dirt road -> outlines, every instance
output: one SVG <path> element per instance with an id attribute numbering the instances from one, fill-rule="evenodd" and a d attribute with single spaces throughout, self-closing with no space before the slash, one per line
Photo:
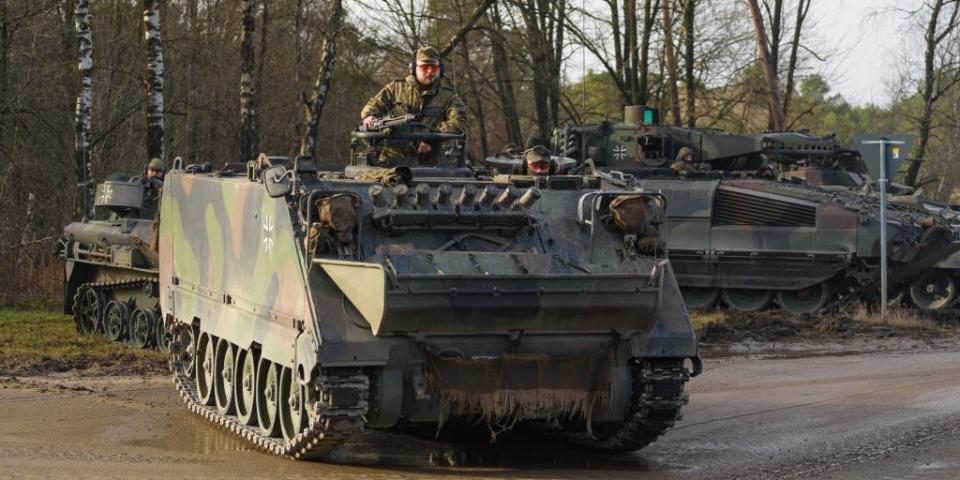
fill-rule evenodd
<path id="1" fill-rule="evenodd" d="M 960 350 L 941 349 L 911 353 L 879 353 L 787 359 L 734 358 L 707 362 L 707 371 L 689 384 L 691 400 L 682 423 L 649 448 L 630 455 L 587 454 L 552 444 L 528 434 L 518 434 L 493 447 L 484 443 L 452 444 L 392 433 L 367 432 L 338 451 L 337 459 L 354 465 L 300 463 L 266 455 L 184 411 L 167 377 L 133 378 L 87 378 L 75 376 L 0 379 L 0 478 L 347 478 L 392 479 L 461 477 L 482 478 L 629 478 L 633 479 L 794 478 L 876 479 L 891 478 L 960 479 Z"/>

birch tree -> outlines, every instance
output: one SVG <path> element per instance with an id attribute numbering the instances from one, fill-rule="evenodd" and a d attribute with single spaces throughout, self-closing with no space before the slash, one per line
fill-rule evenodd
<path id="1" fill-rule="evenodd" d="M 79 74 L 79 90 L 76 102 L 75 117 L 75 171 L 81 190 L 81 206 L 84 218 L 94 219 L 93 194 L 93 180 L 91 151 L 91 127 L 93 99 L 93 47 L 88 0 L 77 0 L 75 8 L 75 22 L 77 43 L 79 52 L 78 70 Z"/>
<path id="2" fill-rule="evenodd" d="M 256 94 L 254 80 L 255 50 L 254 41 L 257 0 L 244 0 L 241 6 L 242 14 L 241 55 L 240 104 L 240 124 L 241 128 L 240 153 L 240 162 L 244 163 L 255 158 L 258 152 L 258 138 L 255 113 L 256 109 Z"/>
<path id="3" fill-rule="evenodd" d="M 316 144 L 319 121 L 329 91 L 336 51 L 336 37 L 340 29 L 343 13 L 342 0 L 333 0 L 332 11 L 329 24 L 323 44 L 319 70 L 310 100 L 306 106 L 305 116 L 307 128 L 302 140 L 300 152 L 301 155 L 310 155 L 316 157 Z"/>
<path id="4" fill-rule="evenodd" d="M 663 44 L 667 83 L 667 96 L 674 125 L 680 125 L 681 119 L 679 105 L 679 96 L 677 84 L 677 65 L 672 34 L 671 0 L 662 0 L 661 6 L 663 35 Z"/>
<path id="5" fill-rule="evenodd" d="M 143 20 L 147 61 L 147 154 L 149 159 L 158 158 L 164 160 L 164 68 L 161 39 L 160 6 L 161 0 L 143 0 Z"/>

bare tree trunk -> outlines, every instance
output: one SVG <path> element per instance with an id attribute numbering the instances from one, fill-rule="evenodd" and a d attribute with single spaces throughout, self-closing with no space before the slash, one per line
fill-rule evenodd
<path id="1" fill-rule="evenodd" d="M 960 73 L 953 73 L 958 77 L 948 83 L 945 78 L 938 78 L 945 74 L 936 68 L 935 62 L 940 44 L 953 31 L 958 28 L 957 17 L 960 4 L 957 0 L 934 0 L 930 6 L 931 12 L 925 35 L 924 68 L 924 75 L 921 95 L 923 104 L 918 130 L 919 138 L 916 155 L 917 161 L 910 163 L 905 176 L 905 183 L 912 186 L 916 185 L 918 174 L 926 152 L 933 127 L 932 121 L 933 117 L 934 105 L 941 95 L 960 78 Z M 954 3 L 952 13 L 946 25 L 942 31 L 937 31 L 943 9 L 949 3 Z"/>
<path id="2" fill-rule="evenodd" d="M 460 52 L 464 62 L 465 68 L 465 76 L 466 82 L 470 91 L 470 96 L 473 101 L 473 105 L 471 109 L 476 116 L 481 150 L 481 158 L 487 158 L 489 151 L 485 115 L 482 99 L 478 87 L 478 82 L 471 67 L 472 65 L 467 35 L 464 35 L 462 41 L 463 47 Z"/>
<path id="3" fill-rule="evenodd" d="M 747 0 L 753 20 L 759 55 L 768 86 L 769 107 L 773 114 L 773 129 L 780 131 L 785 128 L 786 123 L 783 111 L 780 90 L 776 76 L 771 63 L 766 34 L 761 13 L 756 0 Z"/>
<path id="4" fill-rule="evenodd" d="M 495 0 L 484 0 L 475 10 L 470 17 L 451 38 L 439 53 L 440 53 L 441 58 L 449 54 L 455 47 L 459 43 L 464 40 L 467 33 L 472 30 L 479 19 L 483 17 L 488 8 L 493 4 Z"/>
<path id="5" fill-rule="evenodd" d="M 649 96 L 648 91 L 649 61 L 650 41 L 653 28 L 656 22 L 656 7 L 652 0 L 644 0 L 644 11 L 643 15 L 644 21 L 644 27 L 641 39 L 640 49 L 639 53 L 640 57 L 640 63 L 638 68 L 639 84 L 639 91 L 636 100 L 638 104 L 647 104 Z"/>
<path id="6" fill-rule="evenodd" d="M 93 80 L 92 76 L 93 60 L 93 47 L 88 0 L 77 0 L 75 18 L 79 56 L 78 68 L 80 81 L 75 114 L 75 171 L 81 190 L 81 202 L 83 217 L 89 219 L 94 218 L 92 158 L 90 150 L 91 146 L 91 123 L 93 100 Z"/>
<path id="7" fill-rule="evenodd" d="M 662 14 L 662 27 L 664 31 L 664 56 L 666 61 L 667 85 L 670 108 L 674 125 L 681 125 L 681 118 L 679 106 L 679 97 L 677 83 L 677 65 L 672 33 L 672 20 L 670 10 L 671 0 L 662 0 L 661 4 Z"/>
<path id="8" fill-rule="evenodd" d="M 199 130 L 199 117 L 196 102 L 196 94 L 198 79 L 198 71 L 199 53 L 197 48 L 190 48 L 188 56 L 186 96 L 186 102 L 187 110 L 186 114 L 187 132 L 187 145 L 185 157 L 188 164 L 195 163 L 197 156 L 197 149 Z M 191 37 L 195 45 L 199 45 L 200 28 L 198 18 L 198 0 L 189 0 L 187 7 L 188 19 L 191 31 Z"/>
<path id="9" fill-rule="evenodd" d="M 685 0 L 683 12 L 684 54 L 685 82 L 686 92 L 686 114 L 687 118 L 686 125 L 692 128 L 696 126 L 696 87 L 694 71 L 695 55 L 694 41 L 695 31 L 695 0 Z"/>
<path id="10" fill-rule="evenodd" d="M 503 27 L 498 8 L 495 3 L 490 20 L 493 28 L 490 34 L 490 38 L 494 64 L 498 68 L 494 68 L 497 90 L 500 100 L 500 105 L 506 130 L 507 142 L 522 145 L 522 133 L 520 129 L 515 97 L 510 70 L 510 65 L 504 39 L 502 35 Z"/>
<path id="11" fill-rule="evenodd" d="M 638 65 L 640 61 L 639 56 L 638 35 L 637 0 L 624 0 L 625 34 L 625 61 L 626 65 L 625 72 L 625 83 L 628 87 L 630 94 L 628 104 L 636 104 L 640 96 L 639 90 L 640 86 L 638 76 Z"/>
<path id="12" fill-rule="evenodd" d="M 295 101 L 298 103 L 307 101 L 303 98 L 303 93 L 301 89 L 304 84 L 303 75 L 303 52 L 302 29 L 304 10 L 304 0 L 296 0 L 294 15 L 294 52 L 296 96 Z M 304 116 L 298 116 L 293 132 L 296 143 L 301 143 L 305 131 Z"/>
<path id="13" fill-rule="evenodd" d="M 257 4 L 256 0 L 244 0 L 242 8 L 241 62 L 242 66 L 240 85 L 240 113 L 241 133 L 239 162 L 246 162 L 255 158 L 259 150 L 256 125 L 256 94 L 254 81 L 255 50 L 254 39 Z"/>
<path id="14" fill-rule="evenodd" d="M 770 0 L 764 0 L 763 5 L 770 19 L 770 25 L 769 48 L 770 53 L 769 58 L 769 63 L 775 78 L 779 79 L 779 70 L 780 48 L 782 41 L 783 5 L 783 0 L 772 0 L 773 6 L 772 13 L 770 9 Z M 768 105 L 768 130 L 774 129 L 774 118 L 775 114 L 773 108 Z"/>
<path id="15" fill-rule="evenodd" d="M 554 43 L 552 49 L 550 71 L 550 100 L 551 122 L 551 129 L 559 124 L 559 119 L 561 87 L 560 83 L 563 58 L 563 45 L 566 20 L 566 0 L 558 0 L 550 3 L 556 6 L 557 10 L 556 15 L 549 15 L 552 27 Z"/>
<path id="16" fill-rule="evenodd" d="M 522 0 L 519 5 L 526 27 L 526 37 L 528 48 L 530 53 L 534 78 L 532 83 L 537 125 L 537 136 L 544 138 L 550 135 L 550 116 L 548 100 L 550 93 L 550 69 L 547 65 L 551 59 L 547 47 L 546 34 L 540 24 L 541 13 L 533 0 Z"/>
<path id="17" fill-rule="evenodd" d="M 626 61 L 625 49 L 622 42 L 622 36 L 620 28 L 620 16 L 618 0 L 607 0 L 610 8 L 611 18 L 610 23 L 612 31 L 611 33 L 614 49 L 614 57 L 615 71 L 618 86 L 620 86 L 622 102 L 625 104 L 629 102 L 628 98 L 629 86 L 625 81 Z M 625 23 L 628 24 L 629 18 L 624 18 Z"/>
<path id="18" fill-rule="evenodd" d="M 336 53 L 335 46 L 336 37 L 339 32 L 343 13 L 342 0 L 333 0 L 333 10 L 323 44 L 323 53 L 321 58 L 319 71 L 309 106 L 305 114 L 307 130 L 302 140 L 300 154 L 305 155 L 309 154 L 316 158 L 316 140 L 319 122 L 326 99 L 332 77 L 333 65 Z"/>
<path id="19" fill-rule="evenodd" d="M 788 115 L 790 102 L 793 94 L 796 68 L 798 60 L 798 52 L 800 43 L 802 36 L 802 28 L 811 4 L 812 0 L 798 0 L 796 18 L 787 70 L 787 77 L 785 91 L 784 90 L 783 108 L 785 119 Z"/>
<path id="20" fill-rule="evenodd" d="M 7 0 L 0 0 L 0 154 L 3 154 L 6 147 L 6 123 L 2 116 L 7 103 L 7 91 L 9 83 L 9 62 L 10 38 L 11 34 L 9 26 L 9 14 Z"/>
<path id="21" fill-rule="evenodd" d="M 155 158 L 164 159 L 164 131 L 163 120 L 164 112 L 163 87 L 164 71 L 161 37 L 161 29 L 159 7 L 162 0 L 143 0 L 144 9 L 143 20 L 145 33 L 148 76 L 147 103 L 147 150 L 148 158 Z"/>

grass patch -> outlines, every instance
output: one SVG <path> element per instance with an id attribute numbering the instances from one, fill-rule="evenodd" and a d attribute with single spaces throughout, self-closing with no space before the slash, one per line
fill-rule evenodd
<path id="1" fill-rule="evenodd" d="M 727 312 L 719 309 L 714 309 L 709 311 L 693 310 L 689 312 L 690 317 L 694 330 L 698 331 L 711 324 L 721 324 L 727 321 L 728 317 Z"/>
<path id="2" fill-rule="evenodd" d="M 922 313 L 916 310 L 899 308 L 892 308 L 888 309 L 886 316 L 882 318 L 879 311 L 870 311 L 862 305 L 853 312 L 852 319 L 863 324 L 885 326 L 906 329 L 935 329 L 939 327 L 934 321 L 922 315 Z"/>
<path id="3" fill-rule="evenodd" d="M 19 310 L 3 308 L 0 312 L 0 375 L 34 375 L 73 370 L 83 370 L 89 374 L 109 375 L 155 373 L 165 372 L 168 355 L 153 351 L 139 350 L 106 340 L 101 335 L 81 336 L 76 331 L 72 317 L 53 311 L 39 309 Z"/>

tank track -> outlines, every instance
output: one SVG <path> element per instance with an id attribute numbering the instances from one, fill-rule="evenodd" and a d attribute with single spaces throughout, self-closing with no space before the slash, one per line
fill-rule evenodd
<path id="1" fill-rule="evenodd" d="M 141 287 L 148 282 L 156 282 L 156 278 L 143 276 L 145 277 L 136 277 L 117 282 L 89 282 L 81 284 L 76 290 L 73 300 L 75 306 L 78 302 L 83 287 L 91 287 L 101 293 L 107 293 L 114 290 L 120 290 L 135 287 L 143 288 Z M 74 315 L 75 325 L 78 333 L 82 333 L 76 314 Z M 102 325 L 98 328 L 102 329 Z M 104 307 L 101 304 L 101 309 Z"/>
<path id="2" fill-rule="evenodd" d="M 574 432 L 560 427 L 549 428 L 548 433 L 554 437 L 593 450 L 616 452 L 626 452 L 638 450 L 653 442 L 682 418 L 681 408 L 688 403 L 688 396 L 684 391 L 684 384 L 691 378 L 681 359 L 640 359 L 633 369 L 633 384 L 632 407 L 628 419 L 614 430 L 598 436 L 597 428 L 593 434 L 581 431 Z"/>
<path id="3" fill-rule="evenodd" d="M 220 414 L 215 407 L 203 405 L 198 396 L 194 379 L 183 374 L 177 363 L 177 356 L 175 352 L 171 358 L 171 368 L 175 385 L 179 395 L 190 411 L 229 431 L 264 451 L 277 455 L 300 460 L 325 460 L 332 451 L 351 436 L 364 430 L 364 417 L 367 412 L 369 389 L 369 377 L 358 368 L 324 369 L 320 385 L 320 392 L 342 392 L 352 390 L 360 401 L 352 407 L 329 407 L 327 395 L 321 395 L 321 400 L 311 403 L 306 427 L 291 440 L 264 436 L 257 427 L 244 424 L 236 416 Z"/>

